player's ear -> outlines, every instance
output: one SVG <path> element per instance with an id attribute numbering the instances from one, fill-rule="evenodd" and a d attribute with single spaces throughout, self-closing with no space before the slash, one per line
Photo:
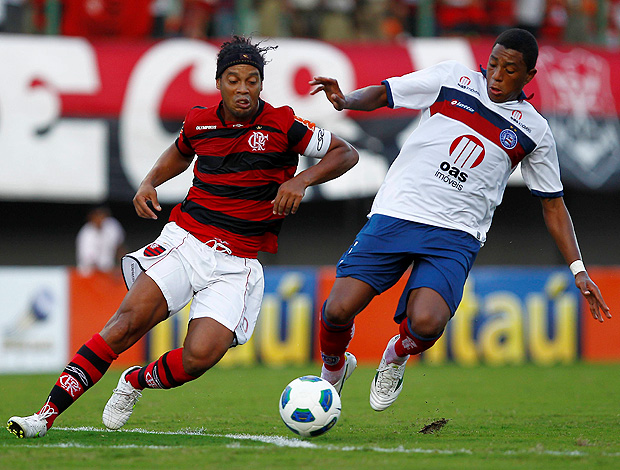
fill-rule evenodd
<path id="1" fill-rule="evenodd" d="M 537 69 L 533 68 L 528 72 L 525 83 L 526 84 L 528 83 L 533 79 L 537 72 Z"/>
<path id="2" fill-rule="evenodd" d="M 221 78 L 217 78 L 216 81 L 216 89 L 221 90 Z"/>

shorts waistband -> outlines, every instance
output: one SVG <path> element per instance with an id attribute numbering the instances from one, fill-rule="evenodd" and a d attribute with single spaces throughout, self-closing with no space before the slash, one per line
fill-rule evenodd
<path id="1" fill-rule="evenodd" d="M 220 240 L 216 239 L 212 239 L 205 242 L 204 243 L 205 245 L 211 248 L 215 251 L 223 253 L 230 255 L 232 254 L 232 250 L 224 243 Z"/>

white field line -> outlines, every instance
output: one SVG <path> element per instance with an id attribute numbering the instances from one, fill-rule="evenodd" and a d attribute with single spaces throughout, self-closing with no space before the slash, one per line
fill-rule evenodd
<path id="1" fill-rule="evenodd" d="M 383 453 L 428 454 L 441 454 L 445 455 L 464 454 L 474 455 L 474 452 L 468 449 L 451 449 L 406 448 L 402 446 L 390 448 L 359 446 L 339 446 L 328 444 L 319 444 L 305 440 L 280 436 L 240 434 L 215 434 L 206 432 L 204 428 L 194 429 L 184 429 L 177 431 L 156 431 L 139 428 L 115 431 L 111 431 L 103 428 L 89 427 L 55 427 L 56 430 L 75 432 L 116 432 L 161 435 L 172 435 L 201 436 L 232 439 L 238 441 L 251 441 L 274 445 L 278 447 L 301 448 L 348 452 L 353 451 L 371 451 Z M 145 445 L 87 445 L 75 443 L 42 444 L 34 443 L 26 447 L 101 449 L 99 448 L 124 449 L 169 449 L 188 448 L 189 446 L 173 445 L 169 446 Z M 569 457 L 586 457 L 591 454 L 580 451 L 556 451 L 540 449 L 533 449 L 529 450 L 500 452 L 500 455 L 534 454 Z M 602 456 L 611 457 L 620 457 L 620 453 L 602 453 Z M 24 447 L 24 445 L 12 445 L 8 444 L 1 447 Z M 239 447 L 239 443 L 229 444 L 229 446 Z"/>

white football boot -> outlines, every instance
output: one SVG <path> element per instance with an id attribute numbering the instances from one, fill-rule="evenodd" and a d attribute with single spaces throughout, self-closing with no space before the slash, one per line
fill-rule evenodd
<path id="1" fill-rule="evenodd" d="M 351 376 L 355 369 L 357 365 L 357 359 L 353 354 L 349 352 L 345 352 L 345 359 L 344 372 L 342 376 L 336 382 L 332 384 L 340 396 L 345 381 Z M 322 374 L 323 379 L 325 368 L 323 365 Z"/>
<path id="2" fill-rule="evenodd" d="M 36 438 L 45 436 L 47 432 L 47 422 L 44 415 L 35 414 L 25 417 L 21 417 L 15 416 L 10 418 L 7 423 L 7 430 L 19 438 Z"/>
<path id="3" fill-rule="evenodd" d="M 128 373 L 140 368 L 140 366 L 133 366 L 122 373 L 117 386 L 104 408 L 102 418 L 103 423 L 109 430 L 117 430 L 124 426 L 129 419 L 137 402 L 142 395 L 141 391 L 133 387 L 125 378 Z"/>
<path id="4" fill-rule="evenodd" d="M 406 360 L 403 364 L 387 363 L 385 358 L 387 350 L 387 346 L 371 385 L 370 392 L 370 406 L 376 411 L 382 411 L 388 408 L 395 401 L 402 390 L 403 384 L 403 377 L 405 372 Z M 388 347 L 399 339 L 399 335 L 395 335 L 388 343 Z"/>

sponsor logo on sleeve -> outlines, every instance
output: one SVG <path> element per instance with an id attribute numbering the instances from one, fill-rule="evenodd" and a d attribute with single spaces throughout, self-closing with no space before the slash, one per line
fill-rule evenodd
<path id="1" fill-rule="evenodd" d="M 294 116 L 294 119 L 307 127 L 311 130 L 314 131 L 316 124 L 313 122 L 302 118 L 298 116 Z"/>

